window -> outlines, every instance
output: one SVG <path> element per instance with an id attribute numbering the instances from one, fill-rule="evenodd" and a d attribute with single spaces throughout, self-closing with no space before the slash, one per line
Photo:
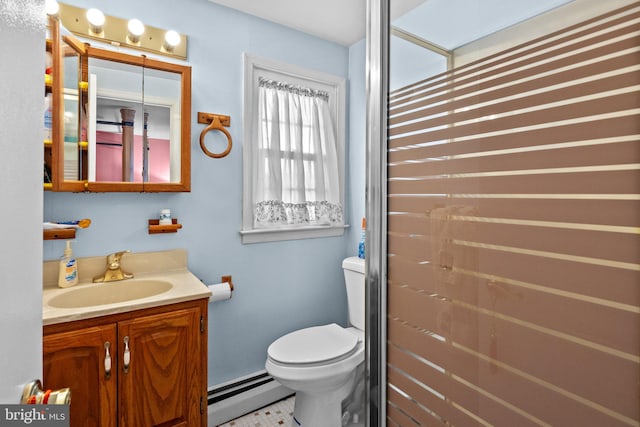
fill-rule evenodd
<path id="1" fill-rule="evenodd" d="M 244 169 L 242 242 L 250 243 L 343 235 L 344 230 L 345 94 L 346 82 L 343 78 L 251 56 L 245 54 L 244 136 L 243 163 Z"/>

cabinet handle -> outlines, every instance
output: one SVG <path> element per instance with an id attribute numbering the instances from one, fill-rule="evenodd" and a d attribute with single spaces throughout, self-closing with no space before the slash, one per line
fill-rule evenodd
<path id="1" fill-rule="evenodd" d="M 124 361 L 123 367 L 124 373 L 128 373 L 129 369 L 130 359 L 129 338 L 128 336 L 125 336 L 123 341 L 125 346 L 124 355 L 123 361 Z"/>
<path id="2" fill-rule="evenodd" d="M 104 365 L 105 371 L 105 379 L 108 380 L 111 376 L 111 365 L 110 346 L 110 342 L 108 341 L 104 343 L 105 353 Z"/>

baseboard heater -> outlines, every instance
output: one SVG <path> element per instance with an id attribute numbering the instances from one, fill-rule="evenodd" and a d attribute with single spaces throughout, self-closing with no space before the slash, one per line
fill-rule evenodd
<path id="1" fill-rule="evenodd" d="M 211 387 L 208 392 L 208 426 L 213 427 L 222 424 L 294 394 L 291 390 L 281 385 L 276 381 L 265 371 L 260 371 L 244 377 Z"/>

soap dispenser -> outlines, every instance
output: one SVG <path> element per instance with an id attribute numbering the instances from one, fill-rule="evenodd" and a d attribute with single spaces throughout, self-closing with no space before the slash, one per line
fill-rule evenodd
<path id="1" fill-rule="evenodd" d="M 61 288 L 65 288 L 73 286 L 78 283 L 78 277 L 77 260 L 73 256 L 71 245 L 71 241 L 67 241 L 63 256 L 60 260 L 58 286 Z"/>

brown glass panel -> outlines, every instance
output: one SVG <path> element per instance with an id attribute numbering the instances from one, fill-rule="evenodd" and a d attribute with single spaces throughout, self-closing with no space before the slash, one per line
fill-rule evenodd
<path id="1" fill-rule="evenodd" d="M 479 273 L 548 288 L 549 292 L 557 290 L 561 293 L 568 292 L 622 304 L 638 305 L 640 298 L 640 289 L 637 285 L 640 281 L 640 271 L 623 269 L 607 266 L 582 263 L 558 259 L 539 257 L 484 248 L 462 248 L 453 261 L 453 268 L 469 271 L 475 271 Z M 417 264 L 414 260 L 395 255 L 389 258 L 388 267 L 390 280 L 403 283 L 427 277 L 435 277 L 447 283 L 453 283 L 455 278 L 450 270 L 440 269 L 436 259 L 436 264 Z M 480 258 L 482 263 L 477 263 Z"/>
<path id="2" fill-rule="evenodd" d="M 455 126 L 457 131 L 451 133 L 456 137 L 466 137 L 484 133 L 516 129 L 520 127 L 547 125 L 552 122 L 576 119 L 616 111 L 630 110 L 634 108 L 633 99 L 636 94 L 633 90 L 627 90 L 627 93 L 606 97 L 600 96 L 591 100 L 571 103 L 572 108 L 552 106 L 544 109 L 539 108 L 543 106 L 552 105 L 543 101 L 547 95 L 550 99 L 552 94 L 539 95 L 538 103 L 525 107 L 536 107 L 537 111 L 521 112 L 500 117 L 501 114 L 519 110 L 513 108 L 502 112 L 501 105 L 495 104 L 471 113 L 452 113 L 390 129 L 389 133 L 394 139 L 393 149 L 399 146 L 397 142 L 403 142 L 406 138 L 397 136 L 418 131 L 427 131 L 419 135 L 426 136 L 420 142 L 432 142 L 439 138 L 429 139 L 428 137 L 435 134 L 433 130 L 446 126 Z M 511 105 L 520 101 L 524 103 L 527 99 L 512 101 Z"/>
<path id="3" fill-rule="evenodd" d="M 538 126 L 551 127 L 550 122 L 582 119 L 586 117 L 632 110 L 637 107 L 637 93 L 630 92 L 602 98 L 573 103 L 569 106 L 552 107 L 541 110 L 511 115 L 503 118 L 485 119 L 479 122 L 460 124 L 447 120 L 441 125 L 456 125 L 448 128 L 431 130 L 429 123 L 425 123 L 422 129 L 426 129 L 424 133 L 389 139 L 389 148 L 395 148 L 410 144 L 423 143 L 455 138 L 465 137 L 494 132 L 516 129 L 529 126 Z M 401 130 L 389 129 L 390 136 L 399 134 Z"/>
<path id="4" fill-rule="evenodd" d="M 538 418 L 552 425 L 565 426 L 598 427 L 606 426 L 611 427 L 628 426 L 628 423 L 623 422 L 581 400 L 576 399 L 563 391 L 514 372 L 503 369 L 476 355 L 465 351 L 406 324 L 390 319 L 388 323 L 388 334 L 393 337 L 393 343 L 399 347 L 408 350 L 425 359 L 445 368 L 448 374 L 455 375 L 473 384 L 481 383 L 480 389 L 493 395 L 529 414 L 533 414 Z"/>
<path id="5" fill-rule="evenodd" d="M 538 105 L 550 103 L 631 86 L 638 83 L 638 74 L 636 70 L 613 76 L 592 79 L 595 75 L 637 66 L 640 54 L 636 51 L 626 54 L 552 74 L 539 77 L 536 71 L 521 77 L 536 77 L 524 82 L 512 83 L 514 79 L 510 76 L 492 81 L 476 84 L 460 89 L 423 99 L 407 105 L 397 111 L 391 111 L 390 125 L 394 127 L 395 133 L 402 133 L 405 128 L 399 125 L 405 122 L 441 113 L 451 113 L 446 117 L 457 121 L 461 121 Z M 503 100 L 505 98 L 552 86 L 561 86 L 561 89 L 547 90 L 539 94 L 525 95 L 512 100 Z M 618 43 L 624 49 L 634 48 L 637 41 L 632 38 Z M 471 109 L 466 107 L 486 103 L 490 106 Z M 594 80 L 576 84 L 575 82 L 585 78 Z M 438 125 L 436 120 L 430 126 Z M 567 63 L 567 58 L 561 60 Z M 400 114 L 402 110 L 408 113 Z M 619 46 L 613 45 L 612 49 Z M 418 111 L 411 111 L 420 108 Z"/>
<path id="6" fill-rule="evenodd" d="M 454 425 L 473 427 L 478 427 L 483 425 L 475 419 L 457 409 L 451 405 L 451 401 L 447 401 L 427 390 L 412 380 L 403 375 L 392 366 L 388 371 L 388 384 L 401 390 L 426 407 L 433 411 L 446 421 Z M 390 397 L 390 401 L 396 404 L 403 409 L 413 418 L 417 420 L 421 423 L 429 423 L 432 416 L 427 412 L 416 405 L 407 404 L 407 399 L 401 396 L 395 396 L 393 392 Z M 476 408 L 472 407 L 467 409 L 473 413 Z"/>
<path id="7" fill-rule="evenodd" d="M 432 269 L 423 269 L 428 274 L 424 276 L 407 275 L 390 281 L 389 286 L 406 286 L 416 290 L 453 300 L 476 305 L 482 309 L 512 317 L 533 324 L 569 335 L 630 354 L 640 354 L 640 337 L 635 329 L 623 325 L 640 324 L 640 313 L 631 307 L 611 304 L 604 300 L 586 300 L 578 294 L 560 295 L 542 287 L 536 288 L 510 283 L 508 279 L 484 275 L 477 275 L 475 271 L 456 270 L 449 272 L 442 272 Z M 394 269 L 406 265 L 406 261 L 394 260 Z"/>
<path id="8" fill-rule="evenodd" d="M 478 222 L 474 223 L 467 221 L 439 221 L 434 218 L 432 227 L 436 226 L 441 233 L 431 238 L 437 242 L 446 239 L 462 240 L 485 245 L 497 245 L 517 249 L 548 252 L 554 254 L 593 258 L 625 263 L 636 264 L 640 261 L 640 235 L 636 234 L 589 230 L 555 228 Z M 450 215 L 459 215 L 453 211 Z"/>
<path id="9" fill-rule="evenodd" d="M 484 176 L 472 178 L 456 178 L 390 181 L 388 185 L 389 192 L 393 194 L 525 194 L 633 194 L 640 193 L 640 179 L 638 179 L 638 171 L 632 170 L 617 171 L 561 173 L 534 175 Z"/>
<path id="10" fill-rule="evenodd" d="M 420 235 L 425 236 L 430 234 L 431 224 L 430 211 L 424 211 L 420 213 L 414 213 L 392 214 L 387 217 L 387 228 L 388 232 L 397 234 L 400 233 Z"/>
<path id="11" fill-rule="evenodd" d="M 475 353 L 537 378 L 543 381 L 603 405 L 633 419 L 640 415 L 637 403 L 640 399 L 640 393 L 637 387 L 638 362 L 625 359 L 601 350 L 577 343 L 565 338 L 542 332 L 468 307 L 416 292 L 404 287 L 400 287 L 390 292 L 388 311 L 390 317 L 396 317 L 419 328 L 436 333 Z M 431 314 L 426 319 L 424 312 Z M 600 369 L 605 365 L 609 369 Z M 615 371 L 615 377 L 610 376 Z"/>
<path id="12" fill-rule="evenodd" d="M 468 411 L 478 415 L 482 419 L 494 425 L 516 426 L 521 427 L 536 426 L 540 425 L 517 411 L 511 408 L 492 396 L 480 393 L 471 385 L 444 371 L 441 367 L 437 368 L 422 361 L 413 355 L 400 349 L 394 345 L 388 345 L 388 364 L 394 369 L 399 366 L 415 374 L 415 379 L 447 397 L 447 401 L 451 401 L 456 407 L 459 405 Z M 465 426 L 474 422 L 461 419 L 453 424 Z M 397 385 L 391 377 L 391 383 L 395 386 Z"/>
<path id="13" fill-rule="evenodd" d="M 513 131 L 505 134 L 492 136 L 475 136 L 463 141 L 451 141 L 450 143 L 391 151 L 388 156 L 388 161 L 392 163 L 401 161 L 470 153 L 478 153 L 492 150 L 507 149 L 579 141 L 584 141 L 630 135 L 637 136 L 640 132 L 640 114 L 631 114 L 624 116 L 563 125 L 559 126 L 523 131 Z"/>
<path id="14" fill-rule="evenodd" d="M 521 68 L 524 64 L 518 63 L 498 70 L 511 73 L 506 76 L 494 78 L 499 71 L 494 69 L 486 73 L 471 76 L 468 81 L 454 76 L 451 84 L 443 87 L 440 83 L 432 89 L 404 100 L 400 106 L 390 111 L 391 116 L 390 123 L 392 125 L 423 116 L 418 112 L 410 113 L 415 109 L 427 107 L 424 111 L 429 113 L 444 112 L 467 106 L 471 103 L 490 102 L 508 96 L 564 83 L 569 84 L 574 80 L 592 77 L 598 74 L 637 65 L 638 52 L 626 53 L 599 61 L 545 75 L 559 67 L 565 67 L 584 61 L 589 61 L 622 49 L 633 49 L 635 41 L 633 37 L 621 41 L 589 51 L 574 55 L 565 56 L 532 68 L 513 70 L 513 68 Z M 555 52 L 550 56 L 535 57 L 535 61 L 552 59 Z M 520 83 L 521 79 L 528 80 Z"/>
<path id="15" fill-rule="evenodd" d="M 444 422 L 432 416 L 432 417 L 426 420 L 422 418 L 423 424 L 419 424 L 418 421 L 406 414 L 409 410 L 407 402 L 401 401 L 389 402 L 387 411 L 390 419 L 390 425 L 393 425 L 401 427 L 422 425 L 425 426 L 445 426 Z M 403 406 L 398 406 L 399 403 Z"/>
<path id="16" fill-rule="evenodd" d="M 469 211 L 468 215 L 489 218 L 502 218 L 565 222 L 574 223 L 640 227 L 640 200 L 572 199 L 467 198 L 406 196 L 392 196 L 388 197 L 388 211 L 392 213 L 388 219 L 388 227 L 389 231 L 410 233 L 428 226 L 430 212 L 435 209 L 450 209 L 456 207 Z M 393 213 L 408 213 L 416 215 L 397 215 Z M 413 223 L 408 221 L 417 221 Z"/>
<path id="17" fill-rule="evenodd" d="M 414 238 L 407 236 L 395 236 L 389 239 L 387 253 L 399 255 L 416 260 L 420 260 L 431 259 L 435 256 L 432 251 L 433 245 L 431 239 L 423 237 L 419 238 Z"/>
<path id="18" fill-rule="evenodd" d="M 388 207 L 388 348 L 390 409 L 402 414 L 399 398 L 410 412 L 417 407 L 458 425 L 470 425 L 458 417 L 472 413 L 493 426 L 537 424 L 595 426 L 638 425 L 640 393 L 640 286 L 640 240 L 637 232 L 640 185 L 640 123 L 636 71 L 603 76 L 638 64 L 637 35 L 638 3 L 595 19 L 570 27 L 574 34 L 560 31 L 407 87 L 391 95 Z M 501 155 L 500 150 L 585 141 L 598 143 Z M 599 97 L 561 105 L 550 104 L 592 96 Z M 397 421 L 396 425 L 418 425 L 412 418 Z M 494 151 L 498 152 L 452 159 L 446 157 Z M 411 395 L 410 400 L 394 391 L 394 385 Z M 443 395 L 437 400 L 421 383 Z M 550 224 L 520 222 L 524 220 L 555 222 Z"/>
<path id="19" fill-rule="evenodd" d="M 524 170 L 558 168 L 619 165 L 636 163 L 640 164 L 640 135 L 637 140 L 615 143 L 525 152 L 512 154 L 505 154 L 457 159 L 437 159 L 416 163 L 409 163 L 397 165 L 391 165 L 388 170 L 388 177 L 393 178 L 432 176 L 450 174 Z"/>

